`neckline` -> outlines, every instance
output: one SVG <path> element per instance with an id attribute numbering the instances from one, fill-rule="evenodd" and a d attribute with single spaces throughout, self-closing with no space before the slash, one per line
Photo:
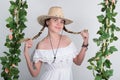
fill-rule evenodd
<path id="1" fill-rule="evenodd" d="M 62 49 L 64 49 L 69 47 L 69 45 L 70 47 L 73 42 L 70 42 L 67 46 L 58 48 L 59 49 L 57 50 Z M 44 51 L 51 51 L 53 50 L 51 49 L 37 49 L 35 50 Z M 52 49 L 55 50 L 57 49 L 57 48 L 54 48 L 56 49 Z"/>

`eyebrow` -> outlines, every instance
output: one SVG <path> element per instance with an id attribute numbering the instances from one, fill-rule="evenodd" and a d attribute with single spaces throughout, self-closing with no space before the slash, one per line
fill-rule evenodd
<path id="1" fill-rule="evenodd" d="M 65 20 L 57 17 L 54 17 L 50 19 L 61 19 L 61 21 L 63 21 L 65 25 Z"/>
<path id="2" fill-rule="evenodd" d="M 61 19 L 63 21 L 65 20 L 60 18 L 54 17 L 51 19 Z"/>

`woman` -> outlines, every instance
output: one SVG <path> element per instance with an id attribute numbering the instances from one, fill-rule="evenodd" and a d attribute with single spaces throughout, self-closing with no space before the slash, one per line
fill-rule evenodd
<path id="1" fill-rule="evenodd" d="M 74 44 L 70 39 L 70 38 L 65 35 L 62 34 L 63 30 L 68 32 L 70 33 L 74 33 L 76 32 L 68 31 L 65 27 L 65 25 L 72 23 L 72 21 L 68 19 L 64 18 L 63 13 L 61 7 L 60 7 L 55 6 L 50 8 L 48 15 L 43 15 L 38 17 L 38 20 L 39 22 L 43 27 L 39 33 L 32 39 L 26 41 L 24 49 L 24 54 L 27 64 L 28 68 L 30 72 L 33 77 L 37 76 L 40 72 L 41 68 L 41 65 L 44 64 L 45 71 L 40 79 L 41 80 L 72 80 L 72 63 L 75 63 L 76 65 L 80 65 L 82 62 L 84 58 L 86 50 L 87 50 L 88 44 L 88 38 L 89 36 L 88 31 L 84 30 L 80 32 L 77 32 L 83 37 L 83 41 L 84 41 L 80 51 L 79 53 L 74 45 Z M 29 48 L 31 48 L 33 44 L 32 40 L 38 37 L 43 31 L 46 26 L 48 29 L 48 35 L 43 39 L 39 42 L 34 53 L 33 60 L 33 62 L 30 61 L 29 52 Z M 34 65 L 33 63 L 34 61 Z"/>

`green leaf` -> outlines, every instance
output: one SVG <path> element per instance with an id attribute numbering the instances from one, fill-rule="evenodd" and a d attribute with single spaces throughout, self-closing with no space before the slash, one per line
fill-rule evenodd
<path id="1" fill-rule="evenodd" d="M 8 52 L 2 52 L 4 53 L 8 56 L 11 54 Z"/>
<path id="2" fill-rule="evenodd" d="M 12 16 L 13 15 L 14 17 L 14 11 L 16 7 L 16 5 L 11 5 L 9 9 L 9 10 Z"/>
<path id="3" fill-rule="evenodd" d="M 18 74 L 19 72 L 19 70 L 15 67 L 13 68 L 11 68 L 11 69 L 13 73 L 14 74 Z"/>
<path id="4" fill-rule="evenodd" d="M 116 22 L 115 18 L 111 18 L 110 20 L 115 23 Z"/>
<path id="5" fill-rule="evenodd" d="M 108 55 L 109 53 L 108 49 L 106 48 L 104 52 L 104 55 Z"/>
<path id="6" fill-rule="evenodd" d="M 101 31 L 100 29 L 97 33 L 97 34 L 102 35 L 103 33 L 102 29 Z"/>
<path id="7" fill-rule="evenodd" d="M 111 10 L 109 7 L 106 9 L 106 13 L 109 14 L 110 14 L 110 10 Z M 108 16 L 108 15 L 107 14 L 107 16 Z"/>
<path id="8" fill-rule="evenodd" d="M 20 9 L 19 14 L 20 18 L 21 16 L 24 17 L 28 14 L 27 13 L 24 9 Z"/>
<path id="9" fill-rule="evenodd" d="M 112 37 L 110 40 L 110 44 L 111 43 L 114 41 Z"/>
<path id="10" fill-rule="evenodd" d="M 113 64 L 110 62 L 111 61 L 107 59 L 104 64 L 107 68 L 112 68 L 110 66 Z"/>
<path id="11" fill-rule="evenodd" d="M 101 36 L 102 39 L 105 40 L 103 39 L 108 39 L 110 37 L 109 33 L 104 32 Z"/>
<path id="12" fill-rule="evenodd" d="M 107 8 L 102 8 L 101 10 L 103 13 L 106 9 Z"/>
<path id="13" fill-rule="evenodd" d="M 101 69 L 102 66 L 106 59 L 107 58 L 101 57 L 100 58 L 97 62 L 97 67 Z"/>
<path id="14" fill-rule="evenodd" d="M 95 57 L 93 57 L 89 59 L 88 62 L 94 61 L 95 59 Z"/>
<path id="15" fill-rule="evenodd" d="M 15 2 L 14 1 L 10 1 L 11 5 L 15 5 Z"/>
<path id="16" fill-rule="evenodd" d="M 96 38 L 94 38 L 93 41 L 96 42 L 99 40 Z"/>
<path id="17" fill-rule="evenodd" d="M 116 6 L 114 5 L 112 5 L 112 10 L 113 12 Z"/>
<path id="18" fill-rule="evenodd" d="M 104 32 L 104 28 L 102 27 L 100 27 L 99 31 L 96 33 L 102 35 Z"/>
<path id="19" fill-rule="evenodd" d="M 95 80 L 102 80 L 102 75 L 96 75 L 95 78 Z"/>
<path id="20" fill-rule="evenodd" d="M 113 23 L 111 26 L 110 24 L 111 30 L 112 31 L 114 31 L 116 27 Z"/>
<path id="21" fill-rule="evenodd" d="M 13 22 L 13 18 L 11 17 L 10 17 L 5 20 L 8 22 Z"/>
<path id="22" fill-rule="evenodd" d="M 27 2 L 25 0 L 23 6 L 24 8 L 28 8 Z"/>
<path id="23" fill-rule="evenodd" d="M 14 57 L 14 61 L 16 62 L 20 62 L 22 60 L 18 57 Z"/>
<path id="24" fill-rule="evenodd" d="M 102 56 L 102 51 L 101 53 L 100 51 L 96 53 L 96 57 L 98 57 Z"/>
<path id="25" fill-rule="evenodd" d="M 118 37 L 116 36 L 112 38 L 116 41 L 118 40 Z"/>
<path id="26" fill-rule="evenodd" d="M 104 15 L 101 15 L 97 16 L 99 22 L 102 22 L 104 19 Z"/>
<path id="27" fill-rule="evenodd" d="M 20 21 L 20 26 L 19 27 L 21 33 L 27 26 L 22 22 L 24 21 Z M 24 34 L 24 33 L 23 32 L 23 34 Z"/>
<path id="28" fill-rule="evenodd" d="M 117 31 L 120 31 L 120 28 L 119 27 L 115 27 L 116 32 Z"/>
<path id="29" fill-rule="evenodd" d="M 5 71 L 1 72 L 1 77 L 3 77 L 7 74 L 4 72 Z"/>
<path id="30" fill-rule="evenodd" d="M 86 67 L 90 70 L 94 69 L 91 67 L 93 66 L 91 66 Z"/>
<path id="31" fill-rule="evenodd" d="M 97 46 L 100 46 L 101 41 L 99 39 L 95 38 L 92 40 L 97 43 Z"/>
<path id="32" fill-rule="evenodd" d="M 116 12 L 115 11 L 112 15 L 115 17 L 118 13 Z"/>
<path id="33" fill-rule="evenodd" d="M 106 14 L 109 19 L 113 18 L 112 17 L 112 13 L 109 12 Z"/>
<path id="34" fill-rule="evenodd" d="M 102 2 L 97 5 L 100 5 L 105 6 L 105 4 L 106 3 Z"/>
<path id="35" fill-rule="evenodd" d="M 2 62 L 6 62 L 7 58 L 8 57 L 0 57 L 0 59 Z"/>
<path id="36" fill-rule="evenodd" d="M 113 75 L 113 70 L 111 69 L 112 70 L 107 70 L 103 73 L 105 77 L 106 75 L 106 78 L 108 78 Z"/>
<path id="37" fill-rule="evenodd" d="M 109 52 L 112 53 L 116 51 L 118 51 L 116 47 L 115 49 L 115 46 L 111 46 L 109 49 Z"/>

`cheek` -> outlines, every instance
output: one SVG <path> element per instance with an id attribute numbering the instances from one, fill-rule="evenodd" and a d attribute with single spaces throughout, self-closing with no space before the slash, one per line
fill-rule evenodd
<path id="1" fill-rule="evenodd" d="M 63 24 L 62 27 L 63 28 L 66 26 Z"/>
<path id="2" fill-rule="evenodd" d="M 48 26 L 53 26 L 55 24 L 51 22 L 50 23 L 49 21 Z"/>

